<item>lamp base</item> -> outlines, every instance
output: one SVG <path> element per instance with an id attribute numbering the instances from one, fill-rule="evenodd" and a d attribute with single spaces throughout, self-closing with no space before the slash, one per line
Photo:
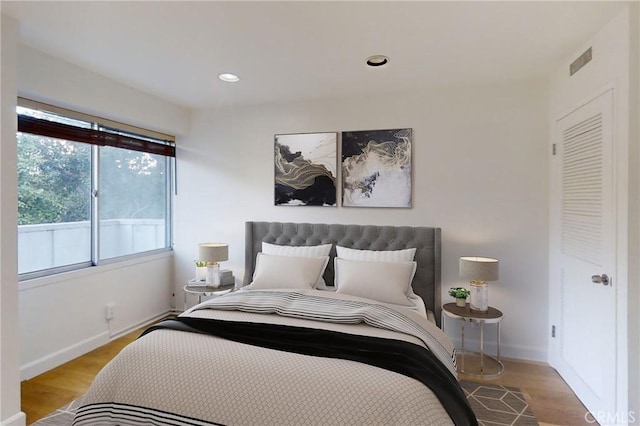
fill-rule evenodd
<path id="1" fill-rule="evenodd" d="M 484 312 L 488 311 L 488 286 L 486 282 L 480 283 L 472 282 L 470 285 L 470 309 L 474 311 Z"/>
<path id="2" fill-rule="evenodd" d="M 208 264 L 206 268 L 207 268 L 206 275 L 206 285 L 213 287 L 219 287 L 221 283 L 220 272 L 220 267 L 218 263 Z"/>
<path id="3" fill-rule="evenodd" d="M 196 266 L 196 270 L 195 281 L 206 281 L 206 273 L 207 269 L 206 266 L 200 267 Z"/>

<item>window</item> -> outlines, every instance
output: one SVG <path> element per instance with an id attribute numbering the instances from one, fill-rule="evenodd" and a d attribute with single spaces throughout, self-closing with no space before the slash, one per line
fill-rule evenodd
<path id="1" fill-rule="evenodd" d="M 20 98 L 18 112 L 18 270 L 21 280 L 94 265 L 152 251 L 171 249 L 171 195 L 173 158 L 175 154 L 173 137 L 26 100 Z"/>

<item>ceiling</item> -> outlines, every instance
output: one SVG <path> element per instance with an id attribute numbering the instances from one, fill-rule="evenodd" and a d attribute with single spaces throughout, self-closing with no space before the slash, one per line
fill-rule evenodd
<path id="1" fill-rule="evenodd" d="M 624 6 L 624 2 L 606 1 L 459 2 L 339 1 L 300 2 L 136 1 L 4 1 L 0 2 L 1 12 L 20 21 L 20 40 L 24 44 L 185 107 L 197 109 L 231 105 L 240 105 L 360 96 L 373 93 L 387 95 L 423 88 L 486 85 L 501 81 L 541 78 L 553 71 Z M 387 55 L 391 60 L 385 67 L 370 68 L 365 65 L 366 58 L 376 54 Z M 224 83 L 217 76 L 224 72 L 235 72 L 242 79 L 237 83 Z"/>

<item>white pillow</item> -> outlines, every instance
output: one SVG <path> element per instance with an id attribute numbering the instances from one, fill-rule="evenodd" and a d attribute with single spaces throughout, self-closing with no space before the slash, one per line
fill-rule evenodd
<path id="1" fill-rule="evenodd" d="M 332 247 L 332 243 L 313 246 L 286 246 L 271 244 L 266 242 L 262 242 L 262 253 L 269 255 L 299 257 L 308 257 L 329 256 Z M 316 283 L 315 288 L 322 290 L 329 290 L 323 278 L 324 270 Z"/>
<path id="2" fill-rule="evenodd" d="M 256 266 L 251 285 L 251 289 L 272 289 L 283 288 L 312 289 L 315 285 L 322 274 L 329 260 L 329 256 L 310 257 L 288 256 L 279 256 L 267 255 L 263 253 L 257 253 Z"/>
<path id="3" fill-rule="evenodd" d="M 417 266 L 416 262 L 377 262 L 348 260 L 335 258 L 335 273 L 337 292 L 372 299 L 380 302 L 408 306 L 413 304 L 409 298 L 413 293 L 411 285 Z"/>
<path id="4" fill-rule="evenodd" d="M 269 255 L 288 256 L 310 257 L 329 256 L 333 244 L 327 244 L 312 246 L 287 246 L 271 244 L 266 242 L 262 242 L 262 252 Z"/>
<path id="5" fill-rule="evenodd" d="M 348 260 L 365 261 L 390 262 L 410 262 L 414 260 L 416 248 L 412 248 L 399 250 L 383 250 L 381 251 L 353 249 L 340 246 L 336 246 L 337 253 L 337 257 Z"/>

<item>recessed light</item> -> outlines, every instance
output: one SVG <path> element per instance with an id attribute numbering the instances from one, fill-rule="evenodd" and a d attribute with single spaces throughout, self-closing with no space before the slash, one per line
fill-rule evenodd
<path id="1" fill-rule="evenodd" d="M 219 75 L 220 80 L 227 82 L 238 82 L 240 77 L 235 74 L 229 73 L 223 73 Z"/>
<path id="2" fill-rule="evenodd" d="M 389 58 L 383 55 L 373 55 L 375 56 L 371 56 L 366 59 L 366 64 L 371 67 L 379 67 L 385 65 L 389 62 Z"/>

